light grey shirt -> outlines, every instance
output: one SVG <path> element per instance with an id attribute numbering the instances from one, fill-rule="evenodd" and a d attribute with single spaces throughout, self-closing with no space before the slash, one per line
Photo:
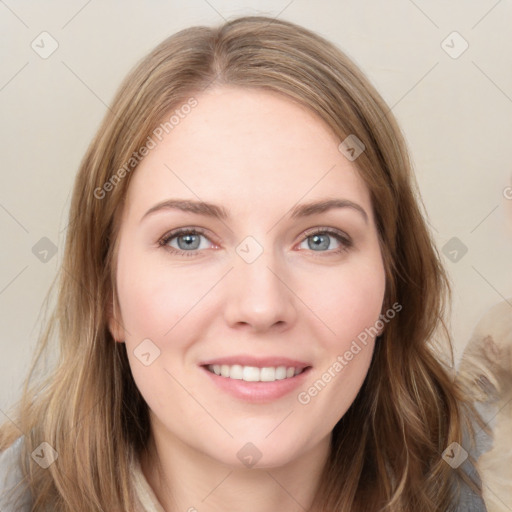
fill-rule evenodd
<path id="1" fill-rule="evenodd" d="M 20 465 L 21 449 L 24 437 L 20 437 L 6 450 L 0 454 L 0 512 L 30 512 L 32 503 L 31 496 L 27 489 L 26 483 L 23 478 Z"/>

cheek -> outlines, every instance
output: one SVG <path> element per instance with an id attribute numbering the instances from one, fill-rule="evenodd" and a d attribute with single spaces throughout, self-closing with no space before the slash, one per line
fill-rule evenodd
<path id="1" fill-rule="evenodd" d="M 296 400 L 309 414 L 309 418 L 322 417 L 322 424 L 326 431 L 331 430 L 353 403 L 366 377 L 372 358 L 375 343 L 376 325 L 381 311 L 385 288 L 384 271 L 377 262 L 370 272 L 368 267 L 359 269 L 355 266 L 339 272 L 329 280 L 329 293 L 310 295 L 309 299 L 318 306 L 316 312 L 323 323 L 328 326 L 330 333 L 316 338 L 322 349 L 322 357 L 320 363 L 312 374 L 305 387 L 300 390 Z"/>
<path id="2" fill-rule="evenodd" d="M 128 259 L 120 257 L 118 265 L 118 289 L 121 312 L 125 326 L 131 338 L 150 338 L 161 339 L 181 321 L 199 302 L 211 287 L 211 283 L 199 272 L 182 272 L 179 268 L 173 269 L 156 261 L 148 265 L 148 258 L 131 253 Z"/>
<path id="3" fill-rule="evenodd" d="M 331 348 L 342 349 L 355 338 L 369 328 L 375 326 L 381 312 L 385 290 L 385 274 L 381 260 L 376 259 L 367 264 L 353 265 L 347 265 L 325 275 L 320 279 L 309 278 L 306 286 L 301 289 L 305 302 L 312 305 L 312 309 L 333 335 L 329 337 L 329 344 Z M 319 290 L 319 283 L 323 283 L 323 289 Z"/>

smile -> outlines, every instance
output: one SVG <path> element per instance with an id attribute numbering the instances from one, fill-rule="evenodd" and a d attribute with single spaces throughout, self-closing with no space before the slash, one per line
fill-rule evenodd
<path id="1" fill-rule="evenodd" d="M 289 395 L 299 387 L 304 385 L 313 367 L 304 365 L 300 366 L 253 366 L 237 364 L 205 364 L 201 366 L 203 373 L 215 387 L 236 399 L 246 402 L 257 404 L 269 403 Z"/>
<path id="2" fill-rule="evenodd" d="M 206 366 L 208 371 L 222 377 L 249 382 L 272 382 L 278 380 L 282 380 L 291 378 L 303 372 L 304 368 L 280 366 L 274 367 L 266 367 L 244 366 L 236 364 L 232 365 L 221 365 L 215 364 Z"/>

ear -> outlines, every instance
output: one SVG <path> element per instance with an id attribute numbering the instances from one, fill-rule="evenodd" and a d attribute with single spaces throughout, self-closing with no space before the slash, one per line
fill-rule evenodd
<path id="1" fill-rule="evenodd" d="M 125 339 L 125 330 L 123 326 L 122 321 L 119 314 L 119 308 L 116 304 L 116 299 L 113 293 L 112 300 L 108 305 L 108 327 L 113 339 L 117 342 L 123 343 Z"/>

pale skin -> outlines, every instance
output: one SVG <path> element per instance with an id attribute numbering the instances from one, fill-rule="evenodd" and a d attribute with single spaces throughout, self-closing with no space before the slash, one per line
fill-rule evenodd
<path id="1" fill-rule="evenodd" d="M 300 403 L 297 394 L 308 390 L 350 346 L 359 334 L 378 320 L 384 300 L 385 274 L 369 192 L 352 163 L 337 149 L 340 142 L 316 116 L 285 97 L 270 92 L 222 86 L 195 96 L 199 104 L 148 154 L 136 170 L 130 184 L 119 234 L 117 277 L 120 322 L 109 323 L 115 340 L 125 343 L 135 382 L 149 407 L 154 450 L 141 464 L 146 477 L 166 512 L 194 510 L 205 511 L 295 512 L 310 508 L 328 454 L 331 431 L 353 402 L 367 374 L 375 342 L 374 338 L 306 404 Z M 277 399 L 255 404 L 232 396 L 216 386 L 199 363 L 211 358 L 242 355 L 287 357 L 307 362 L 311 367 L 303 386 Z M 165 207 L 146 215 L 152 207 L 170 199 L 205 201 L 225 208 L 230 216 L 224 220 Z M 331 209 L 308 216 L 291 218 L 292 209 L 303 204 L 328 199 L 341 199 L 357 205 Z M 159 348 L 161 354 L 147 367 L 133 353 L 145 338 Z M 250 235 L 264 250 L 251 264 L 241 257 L 236 248 Z M 187 249 L 186 234 L 158 243 L 176 228 L 202 228 L 193 249 Z M 262 455 L 255 465 L 249 468 L 236 455 L 250 441 Z M 334 230 L 350 242 L 348 246 L 320 228 Z M 309 233 L 319 227 L 320 239 Z M 173 254 L 172 249 L 194 254 Z M 257 246 L 243 246 L 253 252 Z"/>

